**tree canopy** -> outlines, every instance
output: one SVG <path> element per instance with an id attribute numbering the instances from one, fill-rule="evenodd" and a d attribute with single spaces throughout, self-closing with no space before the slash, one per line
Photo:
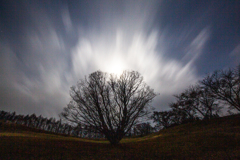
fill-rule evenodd
<path id="1" fill-rule="evenodd" d="M 137 124 L 141 118 L 148 116 L 151 112 L 151 108 L 149 104 L 157 94 L 143 81 L 143 77 L 136 71 L 124 71 L 118 78 L 116 75 L 110 74 L 111 75 L 101 71 L 97 71 L 84 78 L 80 80 L 76 85 L 71 87 L 70 94 L 72 99 L 69 103 L 67 107 L 66 106 L 61 114 L 61 116 L 65 119 L 71 122 L 88 126 L 92 126 L 101 133 L 103 133 L 108 140 L 109 140 L 111 144 L 118 144 L 119 142 L 133 126 Z"/>

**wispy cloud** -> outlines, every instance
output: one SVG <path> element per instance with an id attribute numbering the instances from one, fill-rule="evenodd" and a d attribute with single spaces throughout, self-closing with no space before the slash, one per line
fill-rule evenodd
<path id="1" fill-rule="evenodd" d="M 129 10 L 125 11 L 125 13 L 120 15 L 114 15 L 114 12 L 106 12 L 113 17 L 118 17 L 119 19 L 112 18 L 110 22 L 105 16 L 106 21 L 102 24 L 100 29 L 98 28 L 84 31 L 84 36 L 79 35 L 79 41 L 71 53 L 72 55 L 72 62 L 73 66 L 72 75 L 76 75 L 76 77 L 82 77 L 87 74 L 99 69 L 106 72 L 120 74 L 122 70 L 137 70 L 142 74 L 146 82 L 157 91 L 161 93 L 155 102 L 156 108 L 166 107 L 170 98 L 165 102 L 166 97 L 169 97 L 181 91 L 191 84 L 195 83 L 198 79 L 194 67 L 194 62 L 201 54 L 209 35 L 209 29 L 206 27 L 193 39 L 185 49 L 184 63 L 164 56 L 167 54 L 164 42 L 165 35 L 161 29 L 156 30 L 153 25 L 149 24 L 149 20 L 153 19 L 155 11 L 150 8 L 157 4 L 146 3 L 149 5 L 132 6 L 135 4 L 128 4 Z M 156 47 L 161 45 L 160 49 Z M 149 29 L 149 25 L 153 28 Z"/>
<path id="2" fill-rule="evenodd" d="M 1 52 L 5 53 L 1 59 L 1 63 L 2 67 L 1 74 L 4 78 L 0 85 L 3 90 L 0 92 L 1 96 L 1 106 L 7 110 L 15 110 L 21 113 L 27 113 L 32 112 L 49 116 L 56 116 L 66 106 L 70 99 L 69 94 L 69 87 L 75 84 L 81 78 L 97 70 L 101 70 L 106 72 L 119 74 L 124 70 L 135 70 L 141 73 L 148 85 L 149 85 L 161 94 L 154 100 L 154 106 L 158 109 L 166 109 L 167 105 L 172 99 L 172 95 L 181 91 L 191 84 L 195 83 L 198 79 L 194 65 L 194 61 L 200 56 L 202 51 L 209 36 L 209 29 L 205 28 L 192 40 L 185 49 L 184 63 L 175 59 L 164 56 L 168 54 L 165 42 L 166 35 L 163 30 L 153 24 L 158 7 L 161 3 L 157 1 L 138 1 L 137 5 L 134 1 L 124 1 L 120 3 L 107 0 L 103 2 L 94 1 L 95 5 L 90 6 L 85 13 L 91 27 L 86 27 L 79 23 L 75 24 L 71 17 L 72 16 L 67 8 L 61 9 L 62 14 L 60 15 L 64 30 L 59 30 L 59 28 L 43 10 L 41 10 L 43 16 L 38 20 L 38 8 L 35 7 L 32 16 L 33 26 L 25 30 L 23 39 L 24 43 L 23 50 L 17 51 L 12 49 L 11 44 L 5 45 L 1 39 L 0 46 Z M 78 38 L 76 42 L 69 44 L 67 36 L 71 36 L 74 31 Z"/>

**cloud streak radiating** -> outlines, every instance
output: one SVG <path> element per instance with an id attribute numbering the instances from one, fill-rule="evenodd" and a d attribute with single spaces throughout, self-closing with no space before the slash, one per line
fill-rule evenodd
<path id="1" fill-rule="evenodd" d="M 14 38 L 8 34 L 0 36 L 0 46 L 1 56 L 0 63 L 2 68 L 0 72 L 2 79 L 0 85 L 1 89 L 0 94 L 1 94 L 0 109 L 26 114 L 35 112 L 37 115 L 52 116 L 57 116 L 70 100 L 69 89 L 71 86 L 76 84 L 79 79 L 83 78 L 93 72 L 99 70 L 110 73 L 120 74 L 124 70 L 133 70 L 137 71 L 141 74 L 148 85 L 161 95 L 153 101 L 153 106 L 158 110 L 163 110 L 168 108 L 168 103 L 173 100 L 173 95 L 182 91 L 188 86 L 198 81 L 199 77 L 195 64 L 202 55 L 211 36 L 211 25 L 205 25 L 199 29 L 194 30 L 194 24 L 191 31 L 189 31 L 189 25 L 179 28 L 178 39 L 165 28 L 160 25 L 162 13 L 158 10 L 163 7 L 162 1 L 148 0 L 132 1 L 134 0 L 114 1 L 107 0 L 99 1 L 77 2 L 74 5 L 69 3 L 65 4 L 52 5 L 50 2 L 44 5 L 40 2 L 19 4 L 20 10 L 31 8 L 21 15 L 29 18 L 28 23 L 22 23 L 17 30 L 19 34 Z M 181 48 L 178 55 L 174 57 L 171 51 L 172 47 L 176 48 L 177 44 L 182 44 Z M 10 39 L 15 39 L 16 44 Z"/>
<path id="2" fill-rule="evenodd" d="M 154 105 L 158 108 L 167 106 L 168 100 L 164 103 L 165 97 L 175 94 L 184 89 L 189 85 L 197 81 L 197 77 L 195 73 L 194 67 L 192 64 L 201 54 L 209 35 L 209 28 L 204 28 L 185 49 L 186 54 L 183 59 L 187 60 L 185 64 L 169 58 L 164 57 L 165 52 L 164 35 L 161 30 L 156 30 L 150 23 L 154 16 L 154 6 L 161 5 L 158 3 L 154 3 L 143 1 L 141 6 L 135 6 L 134 3 L 128 5 L 128 10 L 124 14 L 116 15 L 107 10 L 107 15 L 111 15 L 111 18 L 102 16 L 101 18 L 106 21 L 100 25 L 100 29 L 85 30 L 83 36 L 79 34 L 79 40 L 72 52 L 72 59 L 73 69 L 71 75 L 75 75 L 77 77 L 81 77 L 99 69 L 100 70 L 111 73 L 119 74 L 124 70 L 136 70 L 142 74 L 146 82 L 158 92 L 162 94 L 157 99 Z M 160 45 L 160 49 L 156 48 Z"/>

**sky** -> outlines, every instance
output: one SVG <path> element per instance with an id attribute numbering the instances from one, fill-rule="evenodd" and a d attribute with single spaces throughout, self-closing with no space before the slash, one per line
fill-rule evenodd
<path id="1" fill-rule="evenodd" d="M 240 0 L 183 0 L 179 1 L 174 0 L 69 0 L 0 0 L 0 110 L 15 112 L 19 114 L 31 114 L 42 115 L 46 117 L 57 117 L 70 101 L 69 91 L 71 86 L 75 85 L 79 80 L 98 70 L 119 75 L 124 70 L 136 70 L 144 77 L 144 81 L 159 94 L 153 101 L 152 105 L 157 111 L 169 109 L 168 104 L 174 100 L 173 94 L 181 93 L 189 86 L 194 84 L 208 74 L 219 69 L 226 69 L 238 65 L 240 61 Z"/>

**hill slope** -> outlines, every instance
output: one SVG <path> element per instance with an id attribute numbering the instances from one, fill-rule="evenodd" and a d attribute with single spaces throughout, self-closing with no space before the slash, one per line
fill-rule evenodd
<path id="1" fill-rule="evenodd" d="M 137 138 L 123 139 L 120 145 L 112 147 L 107 141 L 97 141 L 52 134 L 14 124 L 10 124 L 2 123 L 0 126 L 0 159 L 240 159 L 240 115 L 231 116 L 214 119 L 210 121 L 202 121 L 178 126 L 161 131 L 145 137 Z"/>

